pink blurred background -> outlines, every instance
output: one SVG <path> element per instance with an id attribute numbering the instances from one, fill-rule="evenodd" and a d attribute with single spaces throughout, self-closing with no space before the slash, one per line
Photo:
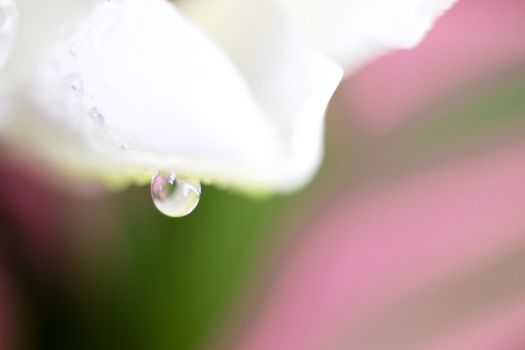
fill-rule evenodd
<path id="1" fill-rule="evenodd" d="M 316 218 L 302 227 L 298 241 L 289 248 L 257 316 L 238 348 L 252 350 L 275 349 L 458 349 L 524 349 L 525 344 L 525 137 L 523 123 L 525 113 L 523 102 L 512 111 L 517 121 L 509 127 L 518 130 L 511 135 L 507 131 L 506 120 L 497 121 L 476 142 L 466 141 L 438 160 L 428 161 L 399 176 L 388 174 L 391 169 L 382 164 L 364 172 L 365 181 L 349 181 L 340 194 L 326 198 L 313 210 Z M 457 95 L 465 96 L 462 104 L 476 104 L 476 91 L 485 91 L 504 80 L 522 79 L 517 90 L 525 91 L 525 2 L 517 0 L 461 0 L 456 7 L 442 18 L 424 42 L 415 50 L 394 52 L 369 65 L 343 83 L 336 101 L 340 109 L 340 123 L 359 128 L 363 139 L 388 145 L 403 143 L 404 127 L 417 130 L 437 124 L 433 121 L 415 121 L 410 118 L 437 118 L 433 109 L 448 111 L 456 102 Z M 380 163 L 406 162 L 404 155 L 385 151 L 369 155 Z M 463 129 L 462 119 L 455 123 L 453 114 L 450 118 L 451 128 Z M 440 141 L 446 146 L 448 140 L 445 135 Z"/>

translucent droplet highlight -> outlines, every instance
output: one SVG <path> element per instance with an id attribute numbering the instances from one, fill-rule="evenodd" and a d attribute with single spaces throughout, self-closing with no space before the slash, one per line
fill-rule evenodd
<path id="1" fill-rule="evenodd" d="M 94 107 L 90 109 L 89 109 L 88 113 L 91 120 L 95 125 L 99 126 L 99 127 L 104 125 L 105 123 L 105 118 L 104 116 L 98 108 Z"/>
<path id="2" fill-rule="evenodd" d="M 84 93 L 84 89 L 83 80 L 81 75 L 77 73 L 73 73 L 66 76 L 63 80 L 63 88 L 64 92 L 67 97 L 68 101 L 72 103 L 78 103 L 82 101 Z"/>
<path id="3" fill-rule="evenodd" d="M 68 50 L 71 56 L 76 57 L 78 56 L 78 45 L 75 43 L 70 45 Z"/>
<path id="4" fill-rule="evenodd" d="M 183 217 L 189 215 L 197 206 L 199 202 L 201 194 L 201 186 L 199 182 L 186 179 L 177 179 L 175 172 L 160 171 L 152 178 L 151 189 L 152 197 L 155 205 L 159 211 L 168 216 L 173 217 Z"/>
<path id="5" fill-rule="evenodd" d="M 75 59 L 82 55 L 83 54 L 88 51 L 93 44 L 93 40 L 89 38 L 84 38 L 71 43 L 68 50 L 70 55 Z"/>

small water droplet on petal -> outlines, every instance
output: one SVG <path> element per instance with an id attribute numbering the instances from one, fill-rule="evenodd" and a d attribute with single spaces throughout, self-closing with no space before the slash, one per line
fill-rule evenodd
<path id="1" fill-rule="evenodd" d="M 84 38 L 74 42 L 70 45 L 68 50 L 70 55 L 74 58 L 77 58 L 89 50 L 93 43 L 92 39 L 88 38 Z"/>
<path id="2" fill-rule="evenodd" d="M 88 111 L 91 121 L 95 124 L 95 125 L 100 127 L 104 125 L 105 123 L 105 118 L 98 108 L 94 107 Z"/>
<path id="3" fill-rule="evenodd" d="M 63 80 L 63 86 L 65 94 L 69 102 L 73 103 L 77 103 L 82 101 L 84 93 L 84 87 L 83 80 L 81 75 L 77 73 L 73 73 L 66 76 Z"/>
<path id="4" fill-rule="evenodd" d="M 76 57 L 78 57 L 78 47 L 76 43 L 72 43 L 74 44 L 71 44 L 68 50 L 71 56 Z"/>
<path id="5" fill-rule="evenodd" d="M 173 217 L 181 217 L 189 215 L 197 206 L 199 202 L 201 194 L 201 186 L 199 182 L 185 179 L 177 179 L 175 172 L 160 171 L 152 178 L 151 189 L 152 197 L 155 205 L 159 211 L 168 216 Z"/>

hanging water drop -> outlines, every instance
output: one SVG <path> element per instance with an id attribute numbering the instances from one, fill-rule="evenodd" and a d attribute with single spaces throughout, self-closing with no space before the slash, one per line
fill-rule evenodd
<path id="1" fill-rule="evenodd" d="M 199 202 L 201 193 L 201 186 L 199 182 L 185 179 L 177 179 L 175 172 L 160 171 L 152 178 L 151 189 L 152 197 L 155 205 L 159 211 L 168 216 L 173 217 L 181 217 L 189 215 L 195 209 Z"/>

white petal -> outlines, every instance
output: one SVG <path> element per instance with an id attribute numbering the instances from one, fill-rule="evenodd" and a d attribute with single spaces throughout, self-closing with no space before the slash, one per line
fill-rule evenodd
<path id="1" fill-rule="evenodd" d="M 364 1 L 356 0 L 275 0 L 285 8 L 295 21 L 322 50 L 350 70 L 355 68 L 379 54 L 391 49 L 404 49 L 411 48 L 420 42 L 431 27 L 436 18 L 453 5 L 456 0 L 368 0 Z"/>
<path id="2" fill-rule="evenodd" d="M 33 75 L 36 65 L 60 34 L 67 29 L 67 25 L 73 22 L 86 13 L 97 0 L 18 0 L 16 2 L 18 9 L 18 21 L 16 41 L 14 43 L 14 49 L 10 61 L 2 75 L 2 79 L 11 90 L 16 90 L 26 85 Z M 0 0 L 9 2 L 13 0 Z"/>
<path id="3" fill-rule="evenodd" d="M 301 185 L 312 176 L 318 165 L 322 150 L 323 117 L 326 106 L 342 75 L 340 68 L 311 49 L 273 8 L 262 5 L 248 12 L 254 21 L 246 24 L 240 16 L 237 23 L 231 22 L 241 36 L 241 45 L 228 45 L 229 37 L 219 43 L 226 45 L 225 53 L 177 12 L 175 8 L 163 0 L 123 0 L 103 3 L 66 38 L 54 46 L 39 75 L 35 96 L 40 107 L 48 113 L 49 120 L 62 128 L 64 133 L 77 133 L 75 139 L 89 149 L 91 157 L 82 160 L 96 159 L 97 166 L 111 167 L 125 177 L 129 169 L 145 169 L 146 178 L 159 168 L 171 168 L 179 172 L 248 190 L 289 190 Z"/>
<path id="4" fill-rule="evenodd" d="M 331 62 L 311 46 L 271 1 L 247 0 L 202 0 L 182 3 L 182 11 L 214 37 L 227 52 L 240 70 L 250 87 L 261 107 L 277 128 L 285 144 L 285 154 L 281 158 L 279 166 L 274 170 L 277 181 L 282 182 L 284 187 L 294 188 L 303 184 L 313 176 L 322 157 L 323 147 L 324 115 L 326 106 L 341 78 L 342 74 L 340 67 Z"/>
<path id="5" fill-rule="evenodd" d="M 11 54 L 15 38 L 17 24 L 18 14 L 16 4 L 14 0 L 0 0 L 0 71 L 7 62 Z"/>

